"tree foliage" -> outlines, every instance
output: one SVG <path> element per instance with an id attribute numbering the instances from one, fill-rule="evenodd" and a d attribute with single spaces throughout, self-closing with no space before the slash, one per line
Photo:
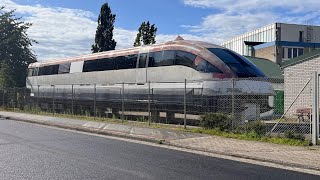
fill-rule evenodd
<path id="1" fill-rule="evenodd" d="M 31 49 L 32 44 L 37 42 L 28 37 L 27 31 L 31 24 L 21 21 L 21 18 L 16 18 L 13 11 L 4 11 L 4 7 L 0 7 L 0 88 L 11 87 L 21 87 L 25 86 L 28 65 L 31 63 L 36 62 L 36 57 Z"/>
<path id="2" fill-rule="evenodd" d="M 95 44 L 92 45 L 92 49 L 91 49 L 93 53 L 106 51 L 113 50 L 114 50 L 116 46 L 116 42 L 113 38 L 114 23 L 115 21 L 116 15 L 112 13 L 108 3 L 106 3 L 102 5 L 98 20 L 98 26 L 96 31 L 95 40 Z"/>
<path id="3" fill-rule="evenodd" d="M 150 25 L 150 23 L 148 20 L 147 22 L 143 22 L 139 28 L 134 44 L 135 47 L 143 45 L 155 44 L 156 43 L 155 36 L 156 38 L 157 27 L 156 29 L 155 24 Z"/>

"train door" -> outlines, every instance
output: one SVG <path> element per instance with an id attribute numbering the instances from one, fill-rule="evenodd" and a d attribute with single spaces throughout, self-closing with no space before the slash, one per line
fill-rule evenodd
<path id="1" fill-rule="evenodd" d="M 136 77 L 136 83 L 138 84 L 142 84 L 146 83 L 147 79 L 147 70 L 146 65 L 148 61 L 148 57 L 149 55 L 148 51 L 143 51 L 139 52 L 138 60 L 137 60 Z"/>

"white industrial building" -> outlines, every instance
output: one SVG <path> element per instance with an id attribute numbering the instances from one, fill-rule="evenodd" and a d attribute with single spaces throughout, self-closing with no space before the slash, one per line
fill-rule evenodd
<path id="1" fill-rule="evenodd" d="M 278 64 L 281 64 L 285 61 L 311 51 L 315 49 L 320 48 L 320 26 L 306 25 L 293 24 L 279 23 L 274 23 L 255 30 L 241 35 L 224 42 L 222 45 L 223 46 L 232 50 L 242 55 L 255 57 L 264 58 L 268 59 Z"/>

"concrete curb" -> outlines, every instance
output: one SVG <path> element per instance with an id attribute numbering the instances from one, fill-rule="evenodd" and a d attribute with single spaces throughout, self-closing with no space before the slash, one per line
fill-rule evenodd
<path id="1" fill-rule="evenodd" d="M 44 121 L 39 121 L 27 119 L 20 118 L 7 116 L 0 115 L 0 119 L 1 118 L 12 120 L 19 121 L 23 122 L 36 124 L 49 126 L 78 131 L 96 134 L 119 137 L 123 138 L 127 138 L 135 140 L 143 141 L 161 144 L 165 140 L 149 137 L 150 136 L 146 137 L 141 135 L 132 135 L 127 133 L 123 133 L 115 131 L 110 132 L 112 131 L 99 130 L 94 128 L 82 127 L 84 126 L 70 125 L 57 123 L 53 123 Z"/>
<path id="2" fill-rule="evenodd" d="M 320 168 L 312 166 L 308 166 L 299 164 L 291 163 L 280 161 L 276 161 L 263 158 L 258 158 L 250 156 L 236 154 L 228 152 L 224 152 L 211 150 L 200 148 L 195 148 L 187 146 L 177 145 L 173 143 L 167 142 L 165 141 L 163 144 L 176 147 L 199 151 L 221 155 L 233 157 L 245 159 L 258 161 L 262 162 L 271 163 L 284 166 L 288 166 L 288 167 L 304 169 L 309 170 L 319 171 L 320 174 Z"/>
<path id="3" fill-rule="evenodd" d="M 71 125 L 59 123 L 55 123 L 43 121 L 39 121 L 21 118 L 8 116 L 0 115 L 1 118 L 24 122 L 49 126 L 78 131 L 90 133 L 97 134 L 112 136 L 123 138 L 125 138 L 142 141 L 160 144 L 162 144 L 174 147 L 186 149 L 191 150 L 199 151 L 221 155 L 252 160 L 270 163 L 286 166 L 294 168 L 306 169 L 309 170 L 320 171 L 320 168 L 312 166 L 308 166 L 299 164 L 291 163 L 280 161 L 276 161 L 263 158 L 260 158 L 243 155 L 236 154 L 228 152 L 224 152 L 211 150 L 201 148 L 197 148 L 170 143 L 170 141 L 166 141 L 163 139 L 158 139 L 150 136 L 134 135 L 126 133 L 115 131 L 109 131 L 92 128 L 85 127 L 76 125 Z"/>

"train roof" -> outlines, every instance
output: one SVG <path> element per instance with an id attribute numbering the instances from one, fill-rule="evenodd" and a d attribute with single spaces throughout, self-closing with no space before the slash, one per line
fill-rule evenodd
<path id="1" fill-rule="evenodd" d="M 129 48 L 125 49 L 108 51 L 84 55 L 77 56 L 73 57 L 58 59 L 48 61 L 40 62 L 33 63 L 29 65 L 29 68 L 36 67 L 40 67 L 50 65 L 68 63 L 72 62 L 88 60 L 92 60 L 117 56 L 121 56 L 133 54 L 136 54 L 140 52 L 146 51 L 172 50 L 170 49 L 175 50 L 178 46 L 182 50 L 184 50 L 195 53 L 195 54 L 205 48 L 221 48 L 225 49 L 224 47 L 217 45 L 201 41 L 185 40 L 178 36 L 175 40 L 162 43 L 144 46 Z"/>

